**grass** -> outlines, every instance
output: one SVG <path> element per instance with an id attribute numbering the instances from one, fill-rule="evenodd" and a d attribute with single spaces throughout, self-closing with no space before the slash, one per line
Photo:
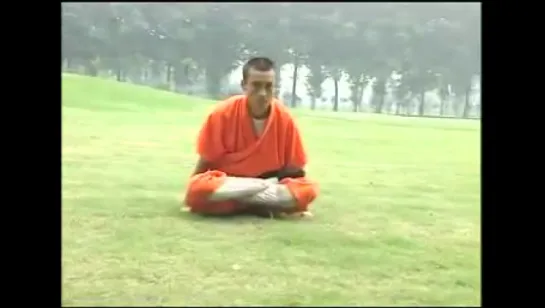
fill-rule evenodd
<path id="1" fill-rule="evenodd" d="M 299 221 L 284 221 L 253 218 L 217 219 L 179 213 L 179 196 L 196 159 L 194 143 L 197 131 L 211 105 L 206 101 L 151 89 L 74 75 L 63 75 L 63 185 L 63 306 L 144 305 L 294 305 L 480 305 L 480 125 L 478 121 L 419 119 L 361 114 L 294 111 L 310 155 L 309 175 L 320 183 L 321 194 L 313 206 L 314 219 Z"/>

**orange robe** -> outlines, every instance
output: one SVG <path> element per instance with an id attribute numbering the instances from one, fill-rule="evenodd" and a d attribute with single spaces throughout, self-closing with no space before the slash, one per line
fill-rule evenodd
<path id="1" fill-rule="evenodd" d="M 233 214 L 244 210 L 242 205 L 234 201 L 212 202 L 208 201 L 209 196 L 221 186 L 227 176 L 256 177 L 268 171 L 281 169 L 287 167 L 304 169 L 307 159 L 299 131 L 286 107 L 275 99 L 271 105 L 271 112 L 267 120 L 263 133 L 258 137 L 255 133 L 251 117 L 248 112 L 247 103 L 247 97 L 243 95 L 238 95 L 221 102 L 207 118 L 198 136 L 197 145 L 198 154 L 205 160 L 212 163 L 214 169 L 195 175 L 190 178 L 185 198 L 185 203 L 192 212 L 207 214 Z M 306 211 L 310 203 L 316 198 L 318 189 L 316 184 L 304 178 L 285 178 L 279 182 L 286 185 L 296 201 L 297 207 L 296 211 Z"/>

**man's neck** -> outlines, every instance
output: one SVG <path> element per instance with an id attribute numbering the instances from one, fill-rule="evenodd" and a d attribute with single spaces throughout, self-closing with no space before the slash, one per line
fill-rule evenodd
<path id="1" fill-rule="evenodd" d="M 272 104 L 269 105 L 266 111 L 262 114 L 255 114 L 252 109 L 250 104 L 249 103 L 247 104 L 248 112 L 249 114 L 252 119 L 257 119 L 257 120 L 269 118 L 267 117 L 270 115 L 272 107 Z"/>
<path id="2" fill-rule="evenodd" d="M 260 115 L 255 115 L 250 109 L 250 115 L 252 119 L 260 120 L 268 118 L 269 114 L 270 115 L 271 108 L 270 105 L 266 112 Z"/>

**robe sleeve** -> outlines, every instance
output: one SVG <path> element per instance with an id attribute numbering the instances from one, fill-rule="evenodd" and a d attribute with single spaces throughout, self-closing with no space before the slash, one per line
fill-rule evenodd
<path id="1" fill-rule="evenodd" d="M 307 162 L 307 156 L 303 144 L 299 129 L 298 128 L 294 121 L 291 117 L 287 125 L 286 142 L 286 158 L 285 156 L 286 166 L 296 168 L 303 169 Z"/>
<path id="2" fill-rule="evenodd" d="M 215 113 L 217 112 L 212 112 L 207 118 L 200 131 L 198 135 L 197 142 L 197 152 L 201 158 L 209 162 L 214 162 L 218 160 L 225 152 L 223 144 L 222 135 L 222 126 L 223 126 L 221 114 Z"/>
<path id="3" fill-rule="evenodd" d="M 288 177 L 281 180 L 280 184 L 285 184 L 296 201 L 296 211 L 300 211 L 302 212 L 307 211 L 309 206 L 316 198 L 318 194 L 318 185 L 314 182 L 304 177 L 290 178 Z M 288 126 L 286 135 L 288 138 L 286 141 L 286 166 L 293 168 L 303 169 L 307 162 L 307 158 L 300 132 L 298 128 L 292 120 Z"/>

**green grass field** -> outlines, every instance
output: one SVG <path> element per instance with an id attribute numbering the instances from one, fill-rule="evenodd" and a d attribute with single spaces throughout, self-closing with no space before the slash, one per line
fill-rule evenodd
<path id="1" fill-rule="evenodd" d="M 212 106 L 208 101 L 132 85 L 73 75 L 63 75 L 62 191 L 63 197 L 63 305 L 223 305 L 479 305 L 481 289 L 480 258 L 480 121 L 407 118 L 361 114 L 294 111 L 309 153 L 308 175 L 320 183 L 321 194 L 313 206 L 314 219 L 306 220 L 275 220 L 246 217 L 228 219 L 206 218 L 180 213 L 179 196 L 196 161 L 194 141 L 201 123 Z"/>

